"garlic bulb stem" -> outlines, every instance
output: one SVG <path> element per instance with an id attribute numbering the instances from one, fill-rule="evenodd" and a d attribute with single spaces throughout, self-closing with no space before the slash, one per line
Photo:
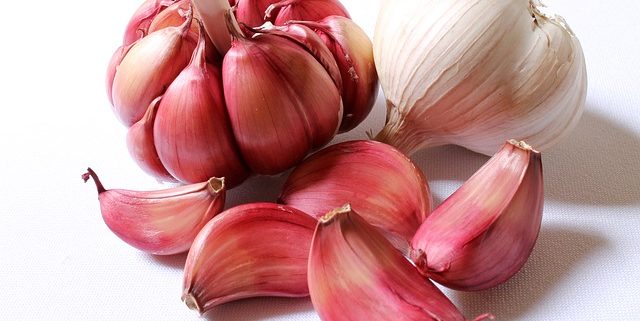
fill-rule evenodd
<path id="1" fill-rule="evenodd" d="M 212 41 L 219 53 L 223 55 L 228 51 L 231 46 L 231 39 L 226 24 L 225 13 L 231 9 L 228 0 L 192 0 L 192 4 L 196 9 L 203 22 L 207 34 Z"/>

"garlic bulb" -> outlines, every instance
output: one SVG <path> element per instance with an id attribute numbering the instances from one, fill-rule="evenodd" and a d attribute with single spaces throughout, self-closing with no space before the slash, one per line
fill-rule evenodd
<path id="1" fill-rule="evenodd" d="M 582 113 L 586 95 L 587 79 L 584 57 L 579 42 L 562 17 L 543 13 L 537 0 L 409 0 L 405 1 L 385 1 L 378 19 L 374 39 L 374 56 L 380 79 L 388 104 L 387 124 L 377 136 L 378 140 L 391 144 L 409 154 L 425 147 L 447 144 L 456 144 L 477 152 L 493 155 L 507 139 L 525 140 L 542 151 L 550 147 L 574 128 Z"/>

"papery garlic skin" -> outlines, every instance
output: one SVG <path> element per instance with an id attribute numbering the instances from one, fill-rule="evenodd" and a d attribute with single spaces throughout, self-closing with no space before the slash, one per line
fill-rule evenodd
<path id="1" fill-rule="evenodd" d="M 465 318 L 444 294 L 428 280 L 425 280 L 405 257 L 391 245 L 384 236 L 349 207 L 345 206 L 330 213 L 320 219 L 314 235 L 309 256 L 308 281 L 311 299 L 318 314 L 323 321 L 388 321 L 465 320 Z M 479 319 L 489 316 L 484 314 Z"/>
<path id="2" fill-rule="evenodd" d="M 492 155 L 497 151 L 505 140 L 513 138 L 526 141 L 541 150 L 550 148 L 575 127 L 582 114 L 586 97 L 587 77 L 582 49 L 578 40 L 561 17 L 542 14 L 538 8 L 539 2 L 535 0 L 438 0 L 410 0 L 406 1 L 385 1 L 379 14 L 374 39 L 374 54 L 379 77 L 388 105 L 387 125 L 376 137 L 381 141 L 392 144 L 404 152 L 410 154 L 422 148 L 445 144 L 456 144 L 477 152 Z"/>
<path id="3" fill-rule="evenodd" d="M 256 34 L 250 39 L 238 36 L 223 61 L 223 80 L 224 94 L 232 128 L 243 158 L 248 166 L 254 173 L 267 175 L 280 173 L 301 161 L 311 149 L 322 146 L 330 141 L 337 133 L 342 115 L 342 104 L 338 89 L 324 68 L 314 57 L 298 44 L 286 38 L 271 34 Z"/>
<path id="4" fill-rule="evenodd" d="M 218 305 L 243 298 L 263 296 L 298 297 L 308 296 L 307 277 L 307 266 L 309 250 L 315 226 L 317 221 L 304 213 L 286 206 L 268 203 L 256 203 L 239 206 L 225 211 L 209 222 L 198 235 L 189 252 L 185 267 L 183 301 L 191 308 L 203 313 Z"/>
<path id="5" fill-rule="evenodd" d="M 190 17 L 179 27 L 168 27 L 152 33 L 136 42 L 128 51 L 118 66 L 115 74 L 111 91 L 114 111 L 122 123 L 129 127 L 141 119 L 151 102 L 160 95 L 187 65 L 197 43 L 188 36 L 191 23 Z"/>
<path id="6" fill-rule="evenodd" d="M 190 247 L 197 234 L 206 223 L 223 210 L 226 192 L 223 179 L 213 178 L 206 182 L 156 191 L 137 191 L 118 189 L 106 190 L 93 170 L 89 169 L 87 173 L 82 176 L 85 182 L 92 177 L 98 189 L 101 212 L 104 220 L 107 225 L 117 236 L 130 245 L 144 252 L 159 255 L 171 255 L 186 252 Z"/>
<path id="7" fill-rule="evenodd" d="M 523 142 L 510 141 L 452 195 L 448 198 L 427 218 L 414 237 L 412 243 L 414 250 L 411 256 L 419 270 L 425 275 L 439 283 L 454 289 L 470 291 L 485 290 L 505 282 L 521 269 L 529 257 L 536 242 L 541 225 L 543 210 L 543 181 L 541 157 L 539 153 Z"/>
<path id="8" fill-rule="evenodd" d="M 317 218 L 321 217 L 331 210 L 348 202 L 369 223 L 379 228 L 397 247 L 406 248 L 417 230 L 430 213 L 432 204 L 430 191 L 425 177 L 410 159 L 391 146 L 373 141 L 350 141 L 331 146 L 319 151 L 300 164 L 289 176 L 279 197 L 279 202 L 296 208 Z"/>
<path id="9" fill-rule="evenodd" d="M 206 62 L 206 44 L 204 30 L 202 28 L 197 48 L 194 50 L 191 62 L 176 78 L 167 89 L 162 97 L 153 129 L 154 143 L 160 159 L 167 170 L 174 177 L 183 182 L 190 183 L 201 181 L 213 176 L 225 177 L 230 187 L 234 187 L 243 181 L 249 174 L 240 156 L 228 121 L 223 94 L 221 72 L 219 68 Z"/>

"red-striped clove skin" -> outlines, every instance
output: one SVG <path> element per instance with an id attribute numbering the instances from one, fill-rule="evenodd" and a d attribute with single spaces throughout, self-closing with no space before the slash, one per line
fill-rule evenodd
<path id="1" fill-rule="evenodd" d="M 342 90 L 342 80 L 341 71 L 332 53 L 324 42 L 322 38 L 318 35 L 310 28 L 301 24 L 290 24 L 282 26 L 275 26 L 269 22 L 256 29 L 261 32 L 279 35 L 292 40 L 302 46 L 311 54 L 315 57 L 318 62 L 322 64 L 326 71 L 330 75 L 336 86 L 340 90 Z"/>
<path id="2" fill-rule="evenodd" d="M 160 95 L 186 66 L 190 59 L 196 44 L 189 35 L 192 14 L 188 16 L 181 27 L 170 27 L 159 30 L 137 41 L 128 51 L 119 64 L 115 73 L 111 93 L 115 113 L 123 124 L 130 127 L 142 118 L 151 102 Z"/>
<path id="3" fill-rule="evenodd" d="M 235 14 L 238 21 L 252 27 L 256 27 L 262 25 L 265 21 L 265 13 L 268 7 L 272 4 L 278 2 L 278 0 L 241 0 L 237 2 L 236 7 Z"/>
<path id="4" fill-rule="evenodd" d="M 206 48 L 205 33 L 201 32 L 197 47 L 194 51 L 191 62 L 177 77 L 165 91 L 159 106 L 154 127 L 154 144 L 161 162 L 171 175 L 182 182 L 191 183 L 202 181 L 213 176 L 224 177 L 229 187 L 233 187 L 242 182 L 249 174 L 239 154 L 228 120 L 223 93 L 220 69 L 206 61 Z"/>
<path id="5" fill-rule="evenodd" d="M 95 172 L 89 168 L 87 173 L 82 176 L 85 182 L 91 178 L 95 181 L 98 192 L 98 197 L 103 218 L 108 227 L 120 238 L 131 246 L 148 253 L 159 255 L 171 255 L 186 252 L 202 227 L 223 209 L 226 195 L 224 179 L 212 178 L 207 182 L 156 191 L 137 191 L 118 189 L 107 190 L 103 186 Z"/>
<path id="6" fill-rule="evenodd" d="M 405 257 L 374 227 L 369 224 L 348 205 L 330 212 L 320 219 L 315 232 L 309 256 L 308 282 L 311 299 L 318 314 L 323 321 L 388 321 L 465 320 L 464 316 L 437 287 L 423 277 Z M 488 314 L 477 319 L 490 318 Z"/>
<path id="7" fill-rule="evenodd" d="M 374 61 L 372 43 L 364 31 L 355 23 L 351 19 L 340 16 L 329 16 L 318 22 L 295 21 L 290 23 L 305 25 L 315 30 L 329 49 L 338 64 L 342 81 L 342 96 L 344 108 L 344 113 L 340 131 L 345 132 L 357 127 L 369 114 L 376 100 L 378 91 L 378 78 Z"/>
<path id="8" fill-rule="evenodd" d="M 412 161 L 391 146 L 373 141 L 350 141 L 331 146 L 319 151 L 300 164 L 290 175 L 284 185 L 279 201 L 284 204 L 289 205 L 318 218 L 335 208 L 349 202 L 353 208 L 371 224 L 381 229 L 398 248 L 407 248 L 414 234 L 431 211 L 432 204 L 430 191 L 425 177 Z"/>
<path id="9" fill-rule="evenodd" d="M 265 10 L 265 18 L 268 19 L 277 25 L 283 25 L 289 21 L 295 20 L 318 21 L 330 16 L 335 15 L 350 18 L 350 16 L 342 4 L 337 0 L 282 0 L 272 4 Z"/>
<path id="10" fill-rule="evenodd" d="M 170 174 L 162 163 L 155 148 L 154 137 L 153 133 L 157 110 L 162 97 L 159 97 L 151 103 L 144 117 L 130 128 L 127 133 L 127 146 L 131 156 L 138 165 L 142 169 L 151 176 L 156 177 L 159 181 L 174 182 L 178 181 Z"/>
<path id="11" fill-rule="evenodd" d="M 123 46 L 125 47 L 144 37 L 148 34 L 149 27 L 153 19 L 166 8 L 173 4 L 177 0 L 147 0 L 142 3 L 140 7 L 135 11 L 126 27 L 123 39 Z"/>
<path id="12" fill-rule="evenodd" d="M 541 155 L 525 143 L 511 140 L 453 194 L 442 203 L 426 220 L 413 238 L 412 245 L 414 249 L 411 256 L 419 270 L 426 276 L 443 285 L 457 290 L 474 291 L 488 289 L 505 282 L 518 272 L 528 259 L 534 247 L 540 229 L 543 210 L 543 184 Z"/>
<path id="13" fill-rule="evenodd" d="M 316 220 L 304 213 L 286 206 L 269 203 L 256 203 L 239 206 L 225 211 L 209 222 L 198 235 L 189 252 L 185 266 L 184 287 L 182 298 L 188 307 L 203 313 L 218 305 L 239 299 L 262 296 L 303 297 L 308 295 L 307 278 L 307 266 L 309 250 Z"/>
<path id="14" fill-rule="evenodd" d="M 228 15 L 229 28 L 234 36 L 232 47 L 224 58 L 222 70 L 224 93 L 231 125 L 243 159 L 254 173 L 268 175 L 279 173 L 297 164 L 313 149 L 327 144 L 337 133 L 342 115 L 342 104 L 339 93 L 332 79 L 319 62 L 299 44 L 287 38 L 273 34 L 257 33 L 249 38 L 233 25 L 233 17 Z"/>

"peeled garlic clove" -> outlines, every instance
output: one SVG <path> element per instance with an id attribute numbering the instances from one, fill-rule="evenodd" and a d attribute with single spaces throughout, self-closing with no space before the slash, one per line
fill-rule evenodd
<path id="1" fill-rule="evenodd" d="M 463 316 L 442 292 L 428 280 L 424 279 L 406 258 L 389 243 L 376 228 L 370 225 L 348 206 L 333 211 L 321 218 L 315 232 L 309 256 L 308 283 L 311 300 L 322 321 L 389 321 L 464 320 Z"/>
<path id="2" fill-rule="evenodd" d="M 288 24 L 284 26 L 275 26 L 268 22 L 257 29 L 261 32 L 283 36 L 296 42 L 302 46 L 322 64 L 326 71 L 330 75 L 336 86 L 340 90 L 342 90 L 342 80 L 341 71 L 332 53 L 320 37 L 315 32 L 305 25 L 299 24 Z"/>
<path id="3" fill-rule="evenodd" d="M 130 128 L 127 133 L 127 147 L 134 161 L 147 173 L 155 177 L 160 181 L 177 182 L 175 178 L 168 172 L 160 160 L 154 145 L 153 128 L 156 116 L 157 108 L 162 97 L 159 97 L 151 103 L 144 117 Z"/>
<path id="4" fill-rule="evenodd" d="M 526 141 L 541 150 L 549 149 L 576 126 L 583 112 L 587 85 L 584 55 L 578 40 L 561 17 L 541 14 L 538 0 L 459 1 L 449 0 L 437 1 L 408 0 L 404 1 L 385 1 L 380 12 L 374 38 L 374 55 L 381 84 L 389 105 L 387 126 L 378 134 L 377 139 L 395 146 L 408 155 L 422 148 L 444 144 L 456 144 L 477 152 L 492 155 L 499 150 L 505 140 L 513 138 Z"/>
<path id="5" fill-rule="evenodd" d="M 125 31 L 123 42 L 123 46 L 127 46 L 144 37 L 148 34 L 148 28 L 155 16 L 159 14 L 163 10 L 175 2 L 175 0 L 146 0 L 136 11 L 130 19 Z"/>
<path id="6" fill-rule="evenodd" d="M 424 175 L 408 158 L 391 146 L 373 141 L 350 141 L 331 146 L 320 151 L 307 159 L 292 172 L 285 183 L 279 201 L 318 218 L 335 208 L 349 202 L 368 222 L 384 231 L 389 239 L 400 248 L 407 247 L 414 234 L 431 211 L 431 194 Z"/>
<path id="7" fill-rule="evenodd" d="M 272 4 L 265 10 L 265 17 L 272 20 L 276 25 L 282 25 L 291 20 L 318 21 L 330 16 L 335 15 L 350 18 L 349 14 L 342 4 L 337 0 L 283 0 Z"/>
<path id="8" fill-rule="evenodd" d="M 523 142 L 509 141 L 503 148 L 428 217 L 416 234 L 412 242 L 414 250 L 412 256 L 414 261 L 423 274 L 450 288 L 473 291 L 487 289 L 498 285 L 508 280 L 524 265 L 531 253 L 536 241 L 541 224 L 543 204 L 543 186 L 541 158 L 539 153 Z"/>
<path id="9" fill-rule="evenodd" d="M 249 175 L 235 144 L 232 132 L 227 120 L 220 69 L 205 61 L 205 34 L 201 32 L 198 45 L 189 64 L 168 87 L 160 103 L 154 127 L 154 137 L 155 147 L 162 163 L 172 176 L 183 182 L 191 183 L 206 180 L 207 177 L 215 176 L 224 177 L 231 187 L 238 185 Z"/>
<path id="10" fill-rule="evenodd" d="M 376 100 L 378 91 L 378 79 L 374 61 L 372 43 L 364 31 L 350 19 L 340 16 L 330 16 L 318 22 L 296 22 L 315 29 L 332 53 L 339 67 L 342 80 L 342 92 L 344 112 L 340 130 L 344 132 L 351 130 L 361 123 L 369 114 Z"/>
<path id="11" fill-rule="evenodd" d="M 277 174 L 300 162 L 310 150 L 328 143 L 337 132 L 342 114 L 342 105 L 339 92 L 330 76 L 316 59 L 297 43 L 277 35 L 258 33 L 249 38 L 244 36 L 240 30 L 233 27 L 233 17 L 229 15 L 229 26 L 234 38 L 232 47 L 226 55 L 223 62 L 223 81 L 224 93 L 234 134 L 244 160 L 254 173 L 261 174 Z"/>
<path id="12" fill-rule="evenodd" d="M 220 214 L 206 225 L 198 235 L 192 246 L 186 261 L 184 282 L 183 301 L 191 308 L 203 313 L 218 305 L 243 298 L 263 296 L 298 297 L 308 296 L 307 277 L 307 266 L 309 249 L 316 221 L 306 214 L 285 206 L 267 203 L 257 203 L 244 205 L 230 209 Z"/>
<path id="13" fill-rule="evenodd" d="M 104 188 L 95 172 L 89 168 L 87 173 L 82 176 L 85 181 L 92 177 L 98 189 L 101 212 L 104 220 L 107 225 L 117 236 L 130 245 L 145 252 L 158 255 L 172 255 L 187 251 L 197 234 L 204 225 L 223 209 L 225 200 L 225 193 L 224 179 L 212 178 L 207 182 L 163 190 L 146 192 L 117 189 L 108 190 Z"/>
<path id="14" fill-rule="evenodd" d="M 153 100 L 164 93 L 163 92 L 188 63 L 196 44 L 189 36 L 189 30 L 191 22 L 191 15 L 190 15 L 180 27 L 169 27 L 152 33 L 136 42 L 127 53 L 118 66 L 113 82 L 112 95 L 115 113 L 124 125 L 130 126 L 140 120 Z"/>

